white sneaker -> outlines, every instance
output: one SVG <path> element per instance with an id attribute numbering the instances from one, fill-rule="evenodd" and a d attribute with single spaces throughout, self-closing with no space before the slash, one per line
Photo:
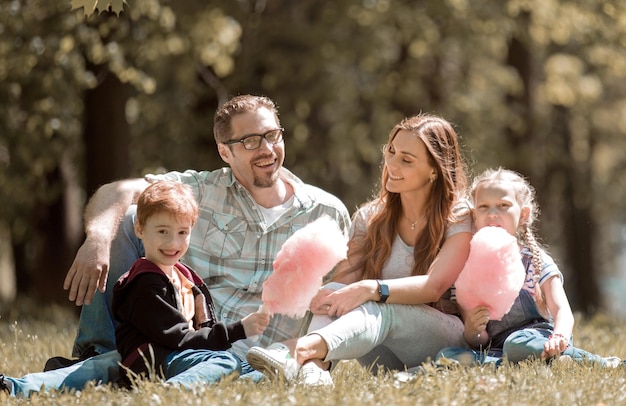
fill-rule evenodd
<path id="1" fill-rule="evenodd" d="M 403 385 L 411 382 L 416 380 L 418 376 L 417 374 L 406 371 L 398 371 L 393 374 L 394 382 L 394 386 L 399 387 L 399 385 Z"/>
<path id="2" fill-rule="evenodd" d="M 604 360 L 606 363 L 606 367 L 612 368 L 616 368 L 621 365 L 625 363 L 621 358 L 613 356 L 609 356 L 611 357 L 605 357 Z"/>
<path id="3" fill-rule="evenodd" d="M 246 355 L 247 360 L 251 367 L 263 373 L 269 377 L 280 377 L 287 381 L 292 381 L 297 377 L 300 367 L 291 355 L 288 347 L 281 343 L 273 343 L 265 349 L 257 346 L 250 348 Z"/>
<path id="4" fill-rule="evenodd" d="M 330 372 L 321 368 L 312 362 L 307 362 L 300 368 L 299 377 L 299 382 L 306 385 L 313 386 L 333 386 L 333 381 Z"/>

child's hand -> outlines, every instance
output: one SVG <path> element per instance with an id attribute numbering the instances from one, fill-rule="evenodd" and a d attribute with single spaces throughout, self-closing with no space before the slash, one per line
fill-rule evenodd
<path id="1" fill-rule="evenodd" d="M 489 309 L 485 306 L 478 306 L 468 312 L 465 318 L 464 326 L 465 332 L 466 337 L 478 336 L 482 334 L 486 329 L 487 324 L 489 320 Z"/>
<path id="2" fill-rule="evenodd" d="M 242 324 L 247 338 L 262 334 L 265 330 L 269 323 L 270 315 L 261 311 L 262 312 L 258 312 L 252 313 L 242 319 Z"/>
<path id="3" fill-rule="evenodd" d="M 463 335 L 465 340 L 471 347 L 476 348 L 487 344 L 489 340 L 489 336 L 486 330 L 486 327 L 490 317 L 488 308 L 483 305 L 482 306 L 478 306 L 470 310 L 462 310 L 462 315 L 464 322 L 464 330 Z"/>
<path id="4" fill-rule="evenodd" d="M 554 334 L 549 337 L 548 341 L 544 345 L 544 350 L 542 353 L 542 359 L 547 359 L 558 356 L 566 350 L 569 345 L 569 339 L 564 336 L 560 334 Z"/>

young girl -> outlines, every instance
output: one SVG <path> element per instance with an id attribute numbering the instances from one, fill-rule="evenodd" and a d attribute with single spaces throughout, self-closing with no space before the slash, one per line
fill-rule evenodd
<path id="1" fill-rule="evenodd" d="M 512 171 L 500 168 L 486 170 L 474 180 L 470 192 L 474 204 L 473 215 L 476 229 L 490 226 L 503 228 L 518 239 L 523 263 L 526 270 L 526 281 L 510 311 L 500 321 L 492 320 L 485 305 L 470 309 L 461 309 L 464 321 L 464 338 L 473 350 L 461 348 L 446 348 L 438 354 L 437 359 L 448 358 L 464 363 L 501 362 L 503 357 L 514 363 L 534 357 L 549 360 L 563 355 L 578 361 L 586 360 L 604 365 L 614 366 L 622 362 L 616 357 L 604 358 L 573 347 L 572 334 L 574 319 L 563 285 L 563 276 L 551 257 L 540 247 L 533 233 L 533 225 L 538 214 L 534 189 L 523 177 Z"/>

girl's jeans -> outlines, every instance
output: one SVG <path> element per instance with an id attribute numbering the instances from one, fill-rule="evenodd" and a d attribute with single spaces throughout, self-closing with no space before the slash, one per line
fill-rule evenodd
<path id="1" fill-rule="evenodd" d="M 379 366 L 391 369 L 402 370 L 420 365 L 424 362 L 432 360 L 440 349 L 447 346 L 458 346 L 463 344 L 463 324 L 457 316 L 445 314 L 427 305 L 383 304 L 369 301 L 339 318 L 332 318 L 328 316 L 314 316 L 309 329 L 309 334 L 314 333 L 320 335 L 327 343 L 329 351 L 325 360 L 356 359 L 365 367 L 373 367 L 372 372 L 376 373 Z M 345 285 L 331 282 L 323 288 L 336 290 Z"/>
<path id="2" fill-rule="evenodd" d="M 503 349 L 486 349 L 482 351 L 458 347 L 452 347 L 441 350 L 437 356 L 437 360 L 443 358 L 452 359 L 458 361 L 464 365 L 492 363 L 497 366 L 505 359 L 511 362 L 518 362 L 529 359 L 540 359 L 544 346 L 553 330 L 551 325 L 545 323 L 542 325 L 535 326 L 531 328 L 525 328 L 511 333 L 505 341 Z M 606 366 L 607 362 L 603 357 L 572 346 L 574 340 L 570 340 L 570 346 L 560 355 L 568 356 L 573 360 L 580 362 L 589 362 L 596 363 L 602 366 Z"/>
<path id="3" fill-rule="evenodd" d="M 521 290 L 510 311 L 499 321 L 489 321 L 488 330 L 492 343 L 492 348 L 487 348 L 480 350 L 475 350 L 464 348 L 446 348 L 439 352 L 437 359 L 443 358 L 453 359 L 465 365 L 477 363 L 492 363 L 498 366 L 504 358 L 511 362 L 518 362 L 533 358 L 540 359 L 545 344 L 553 332 L 553 325 L 543 319 L 538 311 L 534 298 L 525 290 Z M 562 354 L 570 357 L 576 361 L 583 361 L 596 362 L 602 365 L 606 365 L 606 360 L 602 357 L 577 348 L 573 346 L 573 340 L 570 336 L 570 345 Z"/>

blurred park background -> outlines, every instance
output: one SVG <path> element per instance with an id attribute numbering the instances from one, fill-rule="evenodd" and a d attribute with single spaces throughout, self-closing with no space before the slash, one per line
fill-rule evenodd
<path id="1" fill-rule="evenodd" d="M 541 210 L 539 233 L 565 275 L 565 286 L 574 310 L 590 315 L 602 310 L 626 318 L 626 51 L 626 3 L 622 0 L 228 0 L 212 1 L 126 0 L 121 14 L 70 9 L 82 1 L 6 0 L 0 3 L 0 303 L 10 307 L 16 296 L 32 297 L 41 303 L 70 304 L 61 283 L 83 238 L 82 217 L 85 202 L 99 185 L 114 180 L 167 170 L 214 169 L 222 166 L 212 135 L 213 111 L 233 94 L 265 94 L 278 103 L 286 133 L 286 166 L 304 180 L 338 195 L 352 212 L 378 188 L 382 147 L 392 126 L 405 116 L 421 112 L 438 114 L 455 124 L 472 174 L 489 167 L 503 166 L 523 173 L 537 189 Z"/>

